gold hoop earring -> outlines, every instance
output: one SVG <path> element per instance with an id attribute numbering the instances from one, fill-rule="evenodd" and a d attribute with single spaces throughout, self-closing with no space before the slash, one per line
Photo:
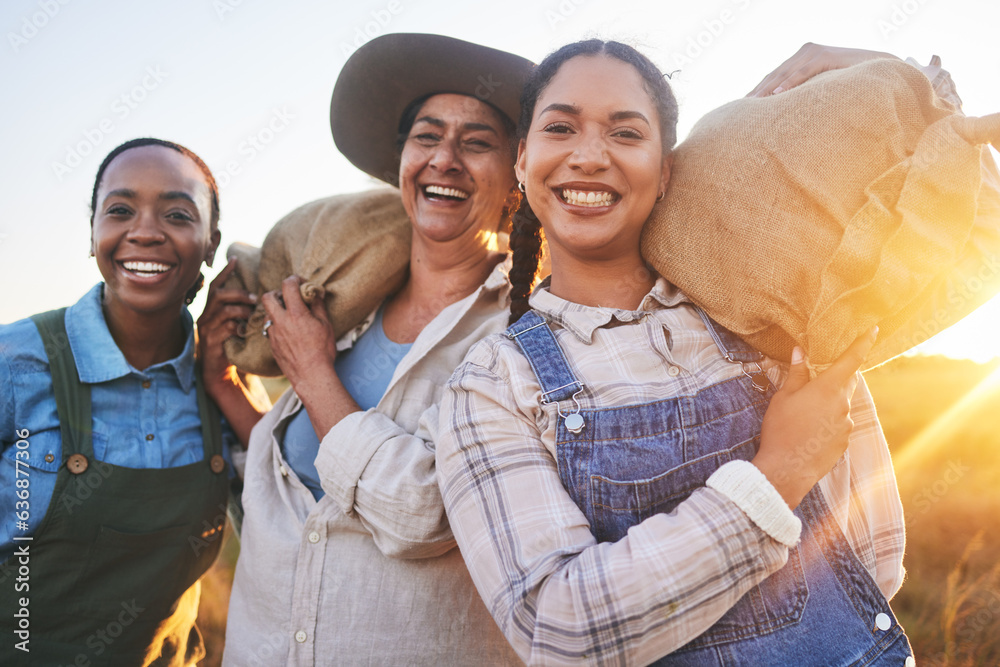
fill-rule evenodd
<path id="1" fill-rule="evenodd" d="M 665 195 L 665 191 L 660 191 L 662 192 L 659 192 L 656 198 L 656 201 L 659 202 L 663 200 Z"/>

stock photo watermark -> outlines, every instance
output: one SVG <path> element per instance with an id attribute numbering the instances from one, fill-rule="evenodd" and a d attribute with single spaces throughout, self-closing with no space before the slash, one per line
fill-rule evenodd
<path id="1" fill-rule="evenodd" d="M 237 152 L 240 158 L 227 161 L 223 169 L 216 171 L 216 180 L 220 190 L 225 188 L 231 183 L 234 176 L 238 176 L 246 166 L 254 160 L 274 141 L 276 137 L 288 128 L 295 116 L 285 106 L 273 109 L 271 115 L 261 128 L 255 132 L 248 135 L 237 145 Z"/>
<path id="2" fill-rule="evenodd" d="M 110 114 L 82 132 L 82 138 L 72 144 L 66 146 L 63 158 L 52 162 L 53 172 L 60 182 L 75 169 L 81 165 L 86 157 L 93 153 L 116 128 L 116 123 L 120 123 L 127 119 L 142 102 L 170 76 L 158 66 L 147 66 L 140 81 L 111 102 L 109 108 Z"/>
<path id="3" fill-rule="evenodd" d="M 589 0 L 561 0 L 558 4 L 545 10 L 544 14 L 551 30 L 556 30 L 560 24 L 566 22 L 576 11 L 581 6 L 587 3 Z"/>
<path id="4" fill-rule="evenodd" d="M 347 59 L 354 51 L 375 37 L 388 32 L 388 28 L 393 18 L 401 13 L 404 9 L 400 0 L 390 0 L 384 7 L 370 11 L 371 20 L 367 20 L 361 25 L 355 26 L 352 36 L 353 40 L 349 42 L 340 42 L 340 53 Z"/>
<path id="5" fill-rule="evenodd" d="M 687 37 L 684 48 L 680 51 L 674 51 L 671 55 L 671 62 L 673 67 L 679 69 L 692 64 L 717 42 L 722 36 L 728 27 L 734 24 L 739 16 L 737 11 L 744 11 L 749 8 L 752 0 L 731 0 L 731 4 L 735 6 L 735 10 L 730 8 L 723 8 L 714 18 L 702 20 L 702 29 L 695 34 Z"/>
<path id="6" fill-rule="evenodd" d="M 899 30 L 908 23 L 913 16 L 918 12 L 921 7 L 927 4 L 928 0 L 905 0 L 904 2 L 892 4 L 890 11 L 887 17 L 878 20 L 876 24 L 882 36 L 887 41 L 891 35 Z"/>
<path id="7" fill-rule="evenodd" d="M 212 5 L 217 17 L 220 21 L 224 21 L 227 15 L 244 4 L 244 0 L 213 0 Z"/>
<path id="8" fill-rule="evenodd" d="M 33 538 L 25 533 L 29 531 L 30 513 L 30 458 L 29 441 L 30 433 L 28 429 L 19 429 L 15 431 L 17 439 L 14 445 L 14 478 L 13 483 L 16 497 L 14 515 L 15 528 L 22 534 L 12 536 L 16 546 L 11 561 L 17 565 L 14 582 L 14 592 L 24 594 L 30 593 L 30 543 Z M 14 634 L 18 640 L 14 645 L 16 649 L 25 652 L 30 652 L 30 597 L 18 597 L 14 616 L 16 623 Z"/>
<path id="9" fill-rule="evenodd" d="M 59 14 L 63 6 L 68 5 L 71 0 L 39 0 L 37 4 L 39 9 L 26 16 L 22 17 L 21 24 L 17 31 L 8 31 L 7 37 L 12 50 L 16 53 L 25 46 L 45 28 L 55 16 Z"/>

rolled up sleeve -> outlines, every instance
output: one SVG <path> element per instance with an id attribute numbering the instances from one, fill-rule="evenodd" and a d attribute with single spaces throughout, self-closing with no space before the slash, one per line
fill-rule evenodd
<path id="1" fill-rule="evenodd" d="M 437 429 L 438 407 L 433 405 L 423 412 L 416 434 L 409 433 L 389 417 L 375 409 L 353 413 L 339 422 L 322 440 L 316 462 L 323 490 L 349 515 L 356 515 L 370 532 L 377 546 L 385 556 L 403 558 L 424 558 L 438 556 L 453 548 L 455 544 L 446 516 L 436 477 L 435 456 L 432 431 Z"/>

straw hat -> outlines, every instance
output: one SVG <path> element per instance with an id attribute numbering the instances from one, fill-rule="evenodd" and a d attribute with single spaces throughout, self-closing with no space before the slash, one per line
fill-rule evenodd
<path id="1" fill-rule="evenodd" d="M 486 102 L 504 114 L 516 125 L 519 116 L 521 92 L 534 63 L 514 54 L 441 35 L 414 33 L 392 33 L 372 39 L 354 52 L 342 69 L 334 88 L 331 104 L 331 126 L 336 146 L 355 166 L 372 176 L 393 185 L 398 185 L 399 153 L 397 143 L 401 116 L 412 101 L 435 94 L 448 93 L 463 94 Z"/>

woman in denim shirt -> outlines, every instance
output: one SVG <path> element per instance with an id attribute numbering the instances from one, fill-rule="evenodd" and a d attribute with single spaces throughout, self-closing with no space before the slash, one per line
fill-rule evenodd
<path id="1" fill-rule="evenodd" d="M 201 283 L 200 265 L 211 265 L 220 240 L 218 189 L 209 169 L 196 155 L 180 145 L 156 139 L 136 139 L 114 149 L 99 168 L 92 197 L 92 251 L 104 280 L 74 305 L 0 327 L 0 432 L 4 481 L 0 490 L 5 515 L 0 534 L 5 592 L 1 602 L 5 640 L 0 650 L 2 664 L 190 665 L 205 655 L 195 623 L 200 589 L 197 582 L 218 553 L 226 512 L 230 470 L 223 455 L 219 414 L 207 399 L 196 366 L 192 317 L 186 309 Z"/>

